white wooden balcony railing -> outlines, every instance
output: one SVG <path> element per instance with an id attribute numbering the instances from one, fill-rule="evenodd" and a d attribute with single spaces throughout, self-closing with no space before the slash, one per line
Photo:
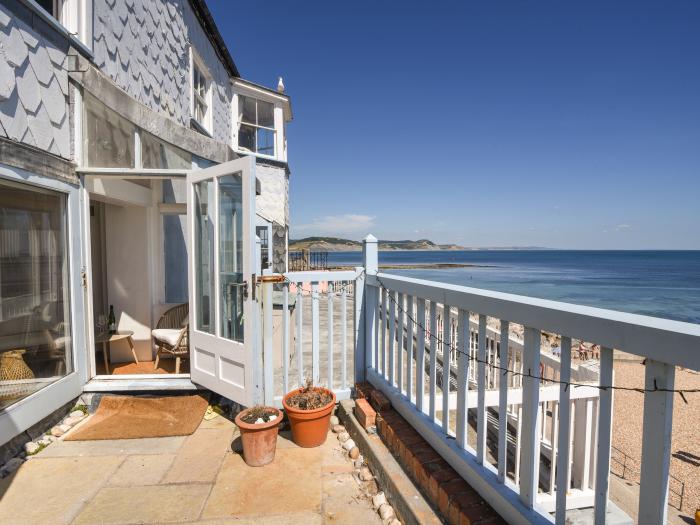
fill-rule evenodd
<path id="1" fill-rule="evenodd" d="M 340 398 L 350 395 L 352 382 L 366 380 L 389 396 L 394 408 L 510 523 L 564 523 L 567 509 L 593 507 L 594 523 L 604 524 L 608 505 L 614 387 L 613 370 L 613 348 L 645 358 L 645 392 L 639 393 L 644 409 L 638 523 L 666 523 L 675 366 L 700 370 L 700 326 L 696 325 L 397 276 L 378 271 L 376 238 L 365 240 L 364 267 L 348 272 L 303 272 L 286 274 L 286 283 L 275 293 L 271 283 L 264 285 L 263 298 L 265 401 L 279 403 L 282 393 L 311 377 L 316 384 L 331 385 Z M 573 339 L 601 345 L 598 375 L 571 365 Z M 541 334 L 545 331 L 560 337 L 561 360 L 542 351 Z M 516 324 L 524 327 L 522 341 L 511 339 L 508 328 Z M 282 318 L 273 322 L 274 304 L 281 304 Z"/>

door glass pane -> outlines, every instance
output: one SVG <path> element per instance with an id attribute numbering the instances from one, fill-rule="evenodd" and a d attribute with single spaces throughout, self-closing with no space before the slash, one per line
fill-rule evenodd
<path id="1" fill-rule="evenodd" d="M 214 243 L 215 239 L 214 230 L 215 226 L 214 213 L 214 182 L 210 180 L 194 183 L 194 206 L 195 274 L 195 292 L 196 330 L 214 334 L 215 296 Z"/>
<path id="2" fill-rule="evenodd" d="M 163 242 L 165 299 L 165 303 L 182 303 L 187 302 L 188 290 L 187 262 L 186 229 L 186 215 L 173 215 L 167 214 L 162 216 L 163 220 Z"/>
<path id="3" fill-rule="evenodd" d="M 227 175 L 219 178 L 219 217 L 220 221 L 219 242 L 221 302 L 221 336 L 228 339 L 243 342 L 243 303 L 244 299 L 243 272 L 243 230 L 242 185 L 240 176 L 234 175 Z"/>
<path id="4" fill-rule="evenodd" d="M 7 182 L 0 182 L 0 410 L 27 396 L 73 371 L 71 359 L 72 346 L 70 320 L 66 205 L 68 197 L 64 194 Z"/>

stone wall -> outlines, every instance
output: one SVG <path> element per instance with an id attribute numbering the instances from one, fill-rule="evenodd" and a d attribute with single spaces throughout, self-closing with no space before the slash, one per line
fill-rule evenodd
<path id="1" fill-rule="evenodd" d="M 0 2 L 0 136 L 52 153 L 65 159 L 71 159 L 71 148 L 69 108 L 69 86 L 65 63 L 69 47 L 68 42 L 58 38 L 52 38 L 52 29 L 16 1 Z"/>
<path id="2" fill-rule="evenodd" d="M 94 18 L 94 56 L 97 67 L 130 95 L 143 104 L 173 119 L 182 126 L 190 127 L 190 45 L 194 48 L 206 65 L 212 77 L 212 105 L 213 139 L 229 144 L 231 135 L 231 108 L 232 92 L 228 74 L 218 58 L 187 0 L 94 0 L 93 14 Z"/>
<path id="3" fill-rule="evenodd" d="M 274 223 L 272 225 L 273 261 L 273 271 L 276 273 L 283 273 L 287 271 L 286 261 L 287 263 L 287 227 Z"/>

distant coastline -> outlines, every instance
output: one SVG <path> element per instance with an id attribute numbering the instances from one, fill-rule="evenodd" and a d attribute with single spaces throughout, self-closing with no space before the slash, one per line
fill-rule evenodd
<path id="1" fill-rule="evenodd" d="M 416 240 L 379 240 L 379 251 L 485 251 L 508 250 L 547 250 L 547 248 L 534 246 L 518 247 L 466 247 L 455 244 L 439 244 L 427 239 L 420 239 Z M 353 240 L 333 237 L 309 237 L 289 241 L 289 251 L 300 251 L 304 250 L 328 252 L 350 252 L 362 250 L 362 242 Z"/>

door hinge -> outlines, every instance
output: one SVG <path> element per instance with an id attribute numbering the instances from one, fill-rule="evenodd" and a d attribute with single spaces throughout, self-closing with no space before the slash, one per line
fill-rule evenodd
<path id="1" fill-rule="evenodd" d="M 87 273 L 85 267 L 82 267 L 81 270 L 81 280 L 82 286 L 86 291 L 87 289 Z"/>

